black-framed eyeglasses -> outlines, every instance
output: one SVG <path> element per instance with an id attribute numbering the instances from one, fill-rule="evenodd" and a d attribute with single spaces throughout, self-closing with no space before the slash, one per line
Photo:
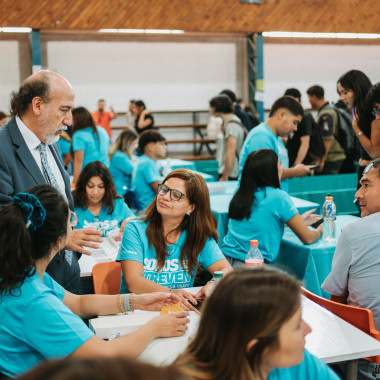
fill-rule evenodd
<path id="1" fill-rule="evenodd" d="M 375 116 L 380 115 L 380 107 L 375 107 L 374 109 L 373 107 L 372 114 Z"/>
<path id="2" fill-rule="evenodd" d="M 374 168 L 378 170 L 379 171 L 380 171 L 380 167 L 377 167 L 375 163 L 373 162 L 372 162 L 366 166 L 363 172 L 363 175 L 368 174 L 371 169 Z"/>
<path id="3" fill-rule="evenodd" d="M 189 199 L 192 204 L 193 202 L 192 198 L 184 194 L 180 191 L 175 189 L 171 189 L 167 186 L 163 184 L 159 184 L 161 185 L 158 185 L 158 194 L 162 196 L 166 194 L 169 190 L 170 194 L 170 198 L 175 201 L 179 201 L 182 197 L 183 196 Z"/>

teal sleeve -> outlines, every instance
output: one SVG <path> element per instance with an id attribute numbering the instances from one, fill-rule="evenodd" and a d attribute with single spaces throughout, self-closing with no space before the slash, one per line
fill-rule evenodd
<path id="1" fill-rule="evenodd" d="M 80 133 L 77 132 L 76 134 L 75 132 L 72 138 L 72 145 L 73 151 L 80 151 L 85 150 L 86 146 L 85 147 L 85 142 L 83 138 Z"/>
<path id="2" fill-rule="evenodd" d="M 144 244 L 142 240 L 144 237 L 146 240 L 146 236 L 140 236 L 139 230 L 134 222 L 129 222 L 125 227 L 123 234 L 122 242 L 117 256 L 115 261 L 130 260 L 135 261 L 143 263 L 144 257 Z"/>
<path id="3" fill-rule="evenodd" d="M 204 248 L 201 252 L 199 256 L 198 260 L 201 266 L 206 269 L 210 267 L 213 264 L 220 260 L 225 259 L 225 257 L 216 242 L 213 238 L 208 238 L 206 244 Z"/>

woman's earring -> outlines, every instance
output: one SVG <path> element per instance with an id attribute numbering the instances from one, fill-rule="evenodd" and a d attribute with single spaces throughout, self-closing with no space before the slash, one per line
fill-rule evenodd
<path id="1" fill-rule="evenodd" d="M 189 215 L 191 214 L 189 210 L 186 214 L 186 215 L 191 216 Z"/>

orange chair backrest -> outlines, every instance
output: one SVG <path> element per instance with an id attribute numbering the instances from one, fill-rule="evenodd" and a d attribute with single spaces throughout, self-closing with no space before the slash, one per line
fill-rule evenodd
<path id="1" fill-rule="evenodd" d="M 100 263 L 94 265 L 92 272 L 94 289 L 94 294 L 106 294 L 110 295 L 119 294 L 121 281 L 121 264 L 118 262 L 106 262 Z"/>
<path id="2" fill-rule="evenodd" d="M 380 341 L 380 333 L 375 327 L 372 311 L 368 309 L 352 306 L 340 303 L 326 299 L 315 294 L 309 291 L 302 287 L 302 293 L 308 298 L 323 307 L 330 311 L 342 319 L 356 327 L 360 330 L 366 333 L 371 336 L 376 340 Z M 376 363 L 380 363 L 380 355 L 365 359 L 372 361 Z"/>

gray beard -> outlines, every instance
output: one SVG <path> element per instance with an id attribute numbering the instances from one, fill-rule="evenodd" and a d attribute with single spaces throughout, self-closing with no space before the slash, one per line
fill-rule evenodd
<path id="1" fill-rule="evenodd" d="M 58 142 L 58 141 L 60 137 L 60 135 L 55 135 L 54 133 L 52 134 L 47 136 L 46 139 L 45 144 L 47 145 L 51 145 L 57 142 Z"/>

